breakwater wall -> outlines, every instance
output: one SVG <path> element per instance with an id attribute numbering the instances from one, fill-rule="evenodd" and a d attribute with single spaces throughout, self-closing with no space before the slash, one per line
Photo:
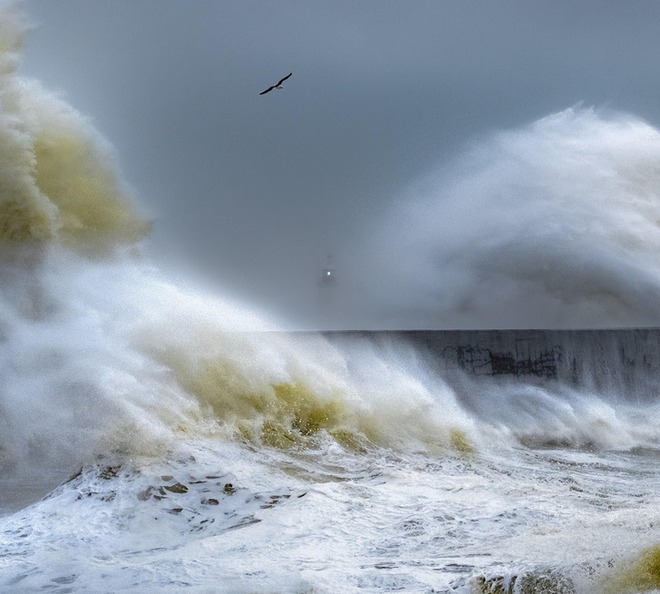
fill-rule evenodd
<path id="1" fill-rule="evenodd" d="M 350 348 L 352 344 L 367 343 L 373 348 L 391 350 L 396 343 L 410 345 L 439 373 L 448 378 L 459 374 L 475 377 L 528 381 L 541 383 L 560 382 L 594 389 L 633 392 L 640 396 L 654 397 L 660 378 L 660 328 L 638 329 L 574 330 L 467 330 L 445 331 L 334 331 L 322 333 L 330 342 Z"/>

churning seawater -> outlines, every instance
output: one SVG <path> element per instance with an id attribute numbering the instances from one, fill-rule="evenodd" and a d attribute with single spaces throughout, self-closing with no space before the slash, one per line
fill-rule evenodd
<path id="1" fill-rule="evenodd" d="M 436 372 L 408 344 L 333 344 L 320 335 L 282 333 L 241 305 L 172 282 L 139 254 L 149 226 L 136 214 L 109 147 L 78 112 L 15 72 L 24 32 L 20 12 L 13 3 L 0 11 L 0 572 L 2 592 L 385 592 L 647 592 L 660 587 L 659 507 L 660 409 L 655 395 L 604 394 L 567 386 L 449 379 Z M 581 153 L 586 139 L 619 164 L 620 184 L 605 184 L 610 214 L 620 212 L 625 201 L 609 194 L 627 191 L 629 217 L 643 236 L 602 215 L 586 293 L 577 294 L 576 270 L 565 263 L 543 295 L 535 275 L 566 262 L 568 246 L 554 251 L 537 272 L 532 264 L 544 259 L 538 237 L 528 243 L 534 254 L 511 268 L 512 241 L 484 243 L 461 273 L 456 255 L 470 250 L 448 235 L 433 244 L 425 227 L 427 252 L 444 254 L 453 293 L 439 304 L 442 316 L 480 311 L 477 278 L 486 253 L 499 280 L 515 276 L 515 283 L 499 283 L 491 301 L 522 303 L 525 285 L 555 309 L 559 279 L 571 279 L 560 307 L 623 321 L 645 319 L 657 310 L 656 255 L 643 265 L 644 237 L 657 234 L 658 189 L 648 155 L 660 150 L 657 132 L 636 119 L 603 120 L 590 111 L 574 110 L 537 126 L 546 138 L 554 121 L 563 143 L 576 122 Z M 554 217 L 577 237 L 565 186 Z M 635 133 L 645 147 L 639 165 L 628 148 Z M 617 241 L 626 248 L 604 263 Z M 630 269 L 644 282 L 640 291 L 630 279 Z M 617 149 L 617 133 L 627 149 Z"/>

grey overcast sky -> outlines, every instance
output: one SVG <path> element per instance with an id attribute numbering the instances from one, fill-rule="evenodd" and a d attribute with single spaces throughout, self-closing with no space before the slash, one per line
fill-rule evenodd
<path id="1" fill-rule="evenodd" d="M 29 37 L 21 69 L 23 76 L 39 79 L 47 89 L 61 92 L 72 106 L 91 118 L 101 133 L 115 146 L 123 171 L 156 222 L 151 246 L 156 258 L 184 263 L 223 287 L 285 317 L 316 308 L 321 270 L 334 265 L 338 281 L 360 273 L 357 263 L 366 238 L 413 184 L 494 130 L 515 129 L 580 102 L 630 113 L 660 127 L 660 2 L 653 0 L 396 0 L 25 0 L 26 10 L 37 28 Z M 292 71 L 284 89 L 262 96 L 258 93 Z"/>

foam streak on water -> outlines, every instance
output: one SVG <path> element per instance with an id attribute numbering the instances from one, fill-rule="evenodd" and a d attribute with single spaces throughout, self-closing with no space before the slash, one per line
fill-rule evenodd
<path id="1" fill-rule="evenodd" d="M 446 591 L 450 588 L 467 592 L 473 576 L 493 576 L 547 570 L 560 571 L 583 592 L 602 592 L 604 583 L 631 565 L 629 557 L 653 542 L 658 506 L 657 454 L 600 455 L 554 451 L 480 456 L 469 459 L 398 453 L 382 450 L 358 454 L 327 443 L 303 452 L 260 452 L 234 445 L 199 445 L 169 462 L 140 466 L 97 465 L 86 469 L 35 506 L 14 514 L 3 522 L 2 582 L 28 592 L 47 586 L 78 591 L 135 591 L 156 586 L 167 591 L 272 592 L 388 591 L 398 589 L 415 592 Z"/>

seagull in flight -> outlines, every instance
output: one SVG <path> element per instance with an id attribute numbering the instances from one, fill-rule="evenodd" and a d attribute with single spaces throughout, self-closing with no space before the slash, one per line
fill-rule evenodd
<path id="1" fill-rule="evenodd" d="M 269 92 L 274 89 L 282 89 L 282 83 L 292 76 L 292 73 L 289 73 L 289 74 L 280 80 L 279 82 L 265 90 L 260 93 L 260 95 L 263 95 Z"/>

